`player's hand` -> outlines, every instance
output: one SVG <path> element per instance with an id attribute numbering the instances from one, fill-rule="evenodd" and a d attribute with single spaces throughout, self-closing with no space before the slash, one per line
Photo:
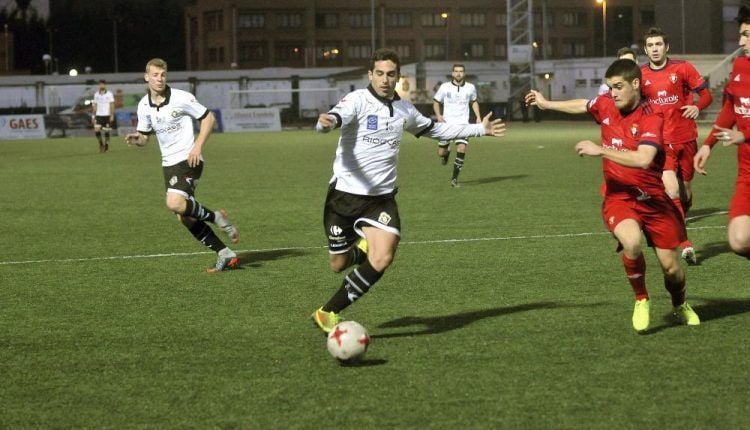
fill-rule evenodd
<path id="1" fill-rule="evenodd" d="M 731 129 L 714 126 L 714 130 L 718 130 L 714 135 L 718 141 L 722 142 L 723 146 L 730 146 L 730 145 L 743 143 L 745 140 L 744 134 L 742 132 Z"/>
<path id="2" fill-rule="evenodd" d="M 187 160 L 189 168 L 190 167 L 196 167 L 200 163 L 201 153 L 201 149 L 198 145 L 194 145 L 189 154 Z"/>
<path id="3" fill-rule="evenodd" d="M 698 107 L 694 105 L 686 105 L 679 108 L 683 111 L 682 113 L 682 117 L 690 119 L 694 119 L 698 118 L 700 111 Z"/>
<path id="4" fill-rule="evenodd" d="M 526 95 L 524 100 L 527 106 L 537 106 L 539 109 L 544 110 L 547 108 L 547 104 L 548 100 L 538 91 L 534 90 L 530 90 L 530 92 Z"/>
<path id="5" fill-rule="evenodd" d="M 336 123 L 336 119 L 334 116 L 327 113 L 323 113 L 319 115 L 318 121 L 316 125 L 316 130 L 323 132 L 329 131 L 335 127 Z"/>
<path id="6" fill-rule="evenodd" d="M 440 123 L 444 123 L 445 121 L 444 117 L 441 115 L 437 115 L 436 118 L 436 122 Z"/>
<path id="7" fill-rule="evenodd" d="M 505 136 L 506 126 L 502 119 L 491 120 L 492 112 L 490 112 L 482 118 L 482 123 L 484 127 L 485 131 L 485 135 L 490 136 L 496 137 L 500 137 Z"/>
<path id="8" fill-rule="evenodd" d="M 584 155 L 593 156 L 601 156 L 602 152 L 602 148 L 600 146 L 589 140 L 579 141 L 575 146 L 575 149 L 578 155 L 582 158 Z"/>
<path id="9" fill-rule="evenodd" d="M 705 168 L 706 163 L 711 153 L 711 148 L 706 145 L 702 145 L 695 155 L 693 160 L 694 168 L 696 172 L 702 175 L 707 175 L 707 172 Z"/>
<path id="10" fill-rule="evenodd" d="M 128 134 L 125 136 L 125 140 L 128 145 L 142 146 L 146 144 L 145 136 L 141 135 L 140 133 L 136 132 L 137 133 L 132 133 Z"/>

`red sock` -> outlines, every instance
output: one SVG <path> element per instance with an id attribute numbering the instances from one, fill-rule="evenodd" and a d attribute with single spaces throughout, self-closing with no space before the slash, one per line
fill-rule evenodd
<path id="1" fill-rule="evenodd" d="M 646 287 L 645 278 L 646 265 L 644 256 L 641 253 L 635 260 L 629 259 L 623 252 L 622 259 L 628 280 L 635 295 L 637 300 L 648 299 L 649 297 Z"/>
<path id="2" fill-rule="evenodd" d="M 664 280 L 665 288 L 670 292 L 673 308 L 682 305 L 685 301 L 685 279 L 683 276 L 682 280 L 676 282 L 674 281 L 669 281 L 665 276 Z"/>

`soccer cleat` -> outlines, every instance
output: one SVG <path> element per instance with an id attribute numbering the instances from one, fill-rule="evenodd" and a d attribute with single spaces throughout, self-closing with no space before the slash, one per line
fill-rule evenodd
<path id="1" fill-rule="evenodd" d="M 367 239 L 363 237 L 357 241 L 356 245 L 363 253 L 367 254 L 369 249 Z"/>
<path id="2" fill-rule="evenodd" d="M 644 331 L 649 328 L 650 318 L 650 303 L 649 299 L 642 299 L 636 301 L 634 308 L 632 319 L 633 328 L 639 332 Z"/>
<path id="3" fill-rule="evenodd" d="M 230 240 L 232 244 L 238 243 L 240 237 L 238 229 L 229 221 L 226 211 L 223 208 L 218 211 L 214 212 L 215 218 L 215 224 L 222 229 L 226 233 Z"/>
<path id="4" fill-rule="evenodd" d="M 323 311 L 322 307 L 312 313 L 311 317 L 314 322 L 323 332 L 327 333 L 331 332 L 336 325 L 343 320 L 338 314 L 332 311 L 330 312 Z"/>
<path id="5" fill-rule="evenodd" d="M 459 188 L 460 186 L 456 178 L 455 178 L 451 180 L 451 186 L 455 188 Z"/>
<path id="6" fill-rule="evenodd" d="M 697 260 L 696 252 L 692 246 L 687 246 L 689 247 L 685 247 L 682 251 L 681 256 L 689 265 L 697 265 L 698 261 Z"/>
<path id="7" fill-rule="evenodd" d="M 214 267 L 206 269 L 208 273 L 216 273 L 234 268 L 238 265 L 238 259 L 236 253 L 226 248 L 227 252 L 223 252 L 223 249 L 219 254 L 216 262 Z"/>
<path id="8" fill-rule="evenodd" d="M 673 313 L 677 318 L 681 324 L 693 326 L 700 325 L 700 319 L 696 312 L 692 308 L 686 301 L 683 304 L 673 309 Z"/>

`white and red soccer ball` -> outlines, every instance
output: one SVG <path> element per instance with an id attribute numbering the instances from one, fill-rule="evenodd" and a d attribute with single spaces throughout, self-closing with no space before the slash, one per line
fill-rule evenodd
<path id="1" fill-rule="evenodd" d="M 352 321 L 343 321 L 335 326 L 333 330 L 328 334 L 327 341 L 327 348 L 330 354 L 339 361 L 353 361 L 362 358 L 366 352 L 370 343 L 370 337 L 366 329 L 359 323 Z"/>

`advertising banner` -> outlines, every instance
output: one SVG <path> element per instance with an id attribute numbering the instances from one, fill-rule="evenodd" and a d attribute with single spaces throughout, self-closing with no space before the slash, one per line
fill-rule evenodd
<path id="1" fill-rule="evenodd" d="M 46 137 L 43 115 L 39 114 L 31 115 L 8 115 L 0 116 L 0 140 L 21 139 L 42 139 Z"/>
<path id="2" fill-rule="evenodd" d="M 281 131 L 280 113 L 278 108 L 249 108 L 247 109 L 221 109 L 221 117 L 224 132 L 247 132 L 270 131 Z"/>

